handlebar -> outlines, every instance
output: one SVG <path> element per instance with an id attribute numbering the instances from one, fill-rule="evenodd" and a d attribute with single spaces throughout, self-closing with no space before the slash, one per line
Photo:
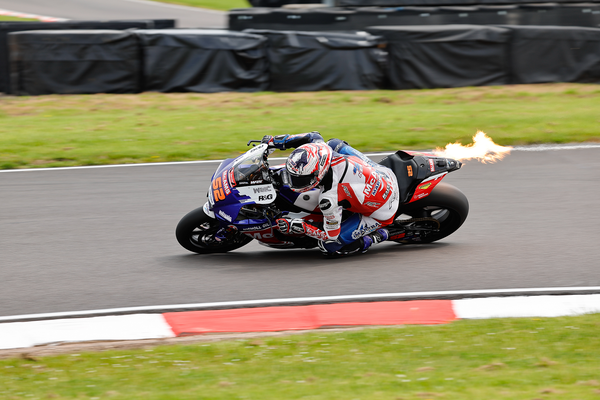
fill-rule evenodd
<path id="1" fill-rule="evenodd" d="M 248 140 L 247 146 L 249 146 L 254 143 L 260 144 L 261 142 L 262 144 L 262 140 L 250 140 L 249 142 Z"/>

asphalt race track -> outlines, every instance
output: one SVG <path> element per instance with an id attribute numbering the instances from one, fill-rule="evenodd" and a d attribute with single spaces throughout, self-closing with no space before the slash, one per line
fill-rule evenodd
<path id="1" fill-rule="evenodd" d="M 12 0 L 0 0 L 0 9 L 59 18 L 82 20 L 116 20 L 139 19 L 178 19 L 178 27 L 205 28 L 227 28 L 226 12 L 222 12 L 141 0 Z"/>
<path id="2" fill-rule="evenodd" d="M 127 307 L 281 298 L 447 290 L 600 286 L 599 180 L 600 148 L 552 151 L 516 151 L 498 164 L 467 163 L 462 170 L 450 174 L 444 181 L 462 189 L 471 203 L 470 217 L 459 231 L 438 243 L 420 246 L 383 243 L 364 255 L 339 260 L 324 260 L 317 250 L 274 250 L 252 243 L 232 253 L 202 256 L 193 254 L 180 247 L 174 237 L 175 225 L 185 213 L 203 204 L 208 184 L 216 163 L 0 172 L 0 316 Z"/>

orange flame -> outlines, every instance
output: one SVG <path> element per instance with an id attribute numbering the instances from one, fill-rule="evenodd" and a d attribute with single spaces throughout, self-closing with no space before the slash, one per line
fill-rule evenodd
<path id="1" fill-rule="evenodd" d="M 473 137 L 473 143 L 466 146 L 464 146 L 459 143 L 451 143 L 446 145 L 445 149 L 437 148 L 433 151 L 436 155 L 461 161 L 471 159 L 475 159 L 483 163 L 492 163 L 500 160 L 510 153 L 512 147 L 508 146 L 501 146 L 494 143 L 491 138 L 487 136 L 484 132 L 478 130 L 477 134 Z"/>

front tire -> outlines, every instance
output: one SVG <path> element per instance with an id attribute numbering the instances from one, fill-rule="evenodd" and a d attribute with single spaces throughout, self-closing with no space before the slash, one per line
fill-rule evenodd
<path id="1" fill-rule="evenodd" d="M 396 223 L 400 220 L 406 219 L 405 215 L 415 218 L 434 218 L 439 224 L 439 228 L 435 230 L 423 232 L 418 238 L 399 240 L 396 242 L 403 243 L 429 243 L 437 241 L 450 235 L 460 228 L 468 216 L 469 208 L 469 203 L 464 193 L 454 186 L 440 182 L 432 191 L 429 196 L 401 207 L 400 214 L 402 215 L 396 219 Z"/>
<path id="2" fill-rule="evenodd" d="M 176 230 L 176 238 L 180 245 L 188 250 L 199 254 L 222 253 L 234 250 L 243 246 L 250 242 L 252 238 L 244 234 L 237 232 L 230 233 L 224 240 L 218 241 L 215 239 L 215 235 L 221 227 L 217 221 L 206 214 L 201 206 L 190 212 L 183 217 L 178 224 Z"/>

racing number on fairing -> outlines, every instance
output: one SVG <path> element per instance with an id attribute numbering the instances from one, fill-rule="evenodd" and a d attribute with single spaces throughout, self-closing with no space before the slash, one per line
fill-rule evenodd
<path id="1" fill-rule="evenodd" d="M 214 179 L 212 183 L 213 193 L 213 197 L 216 203 L 217 202 L 225 199 L 225 195 L 223 190 L 222 179 L 223 178 L 219 177 L 215 179 Z"/>

